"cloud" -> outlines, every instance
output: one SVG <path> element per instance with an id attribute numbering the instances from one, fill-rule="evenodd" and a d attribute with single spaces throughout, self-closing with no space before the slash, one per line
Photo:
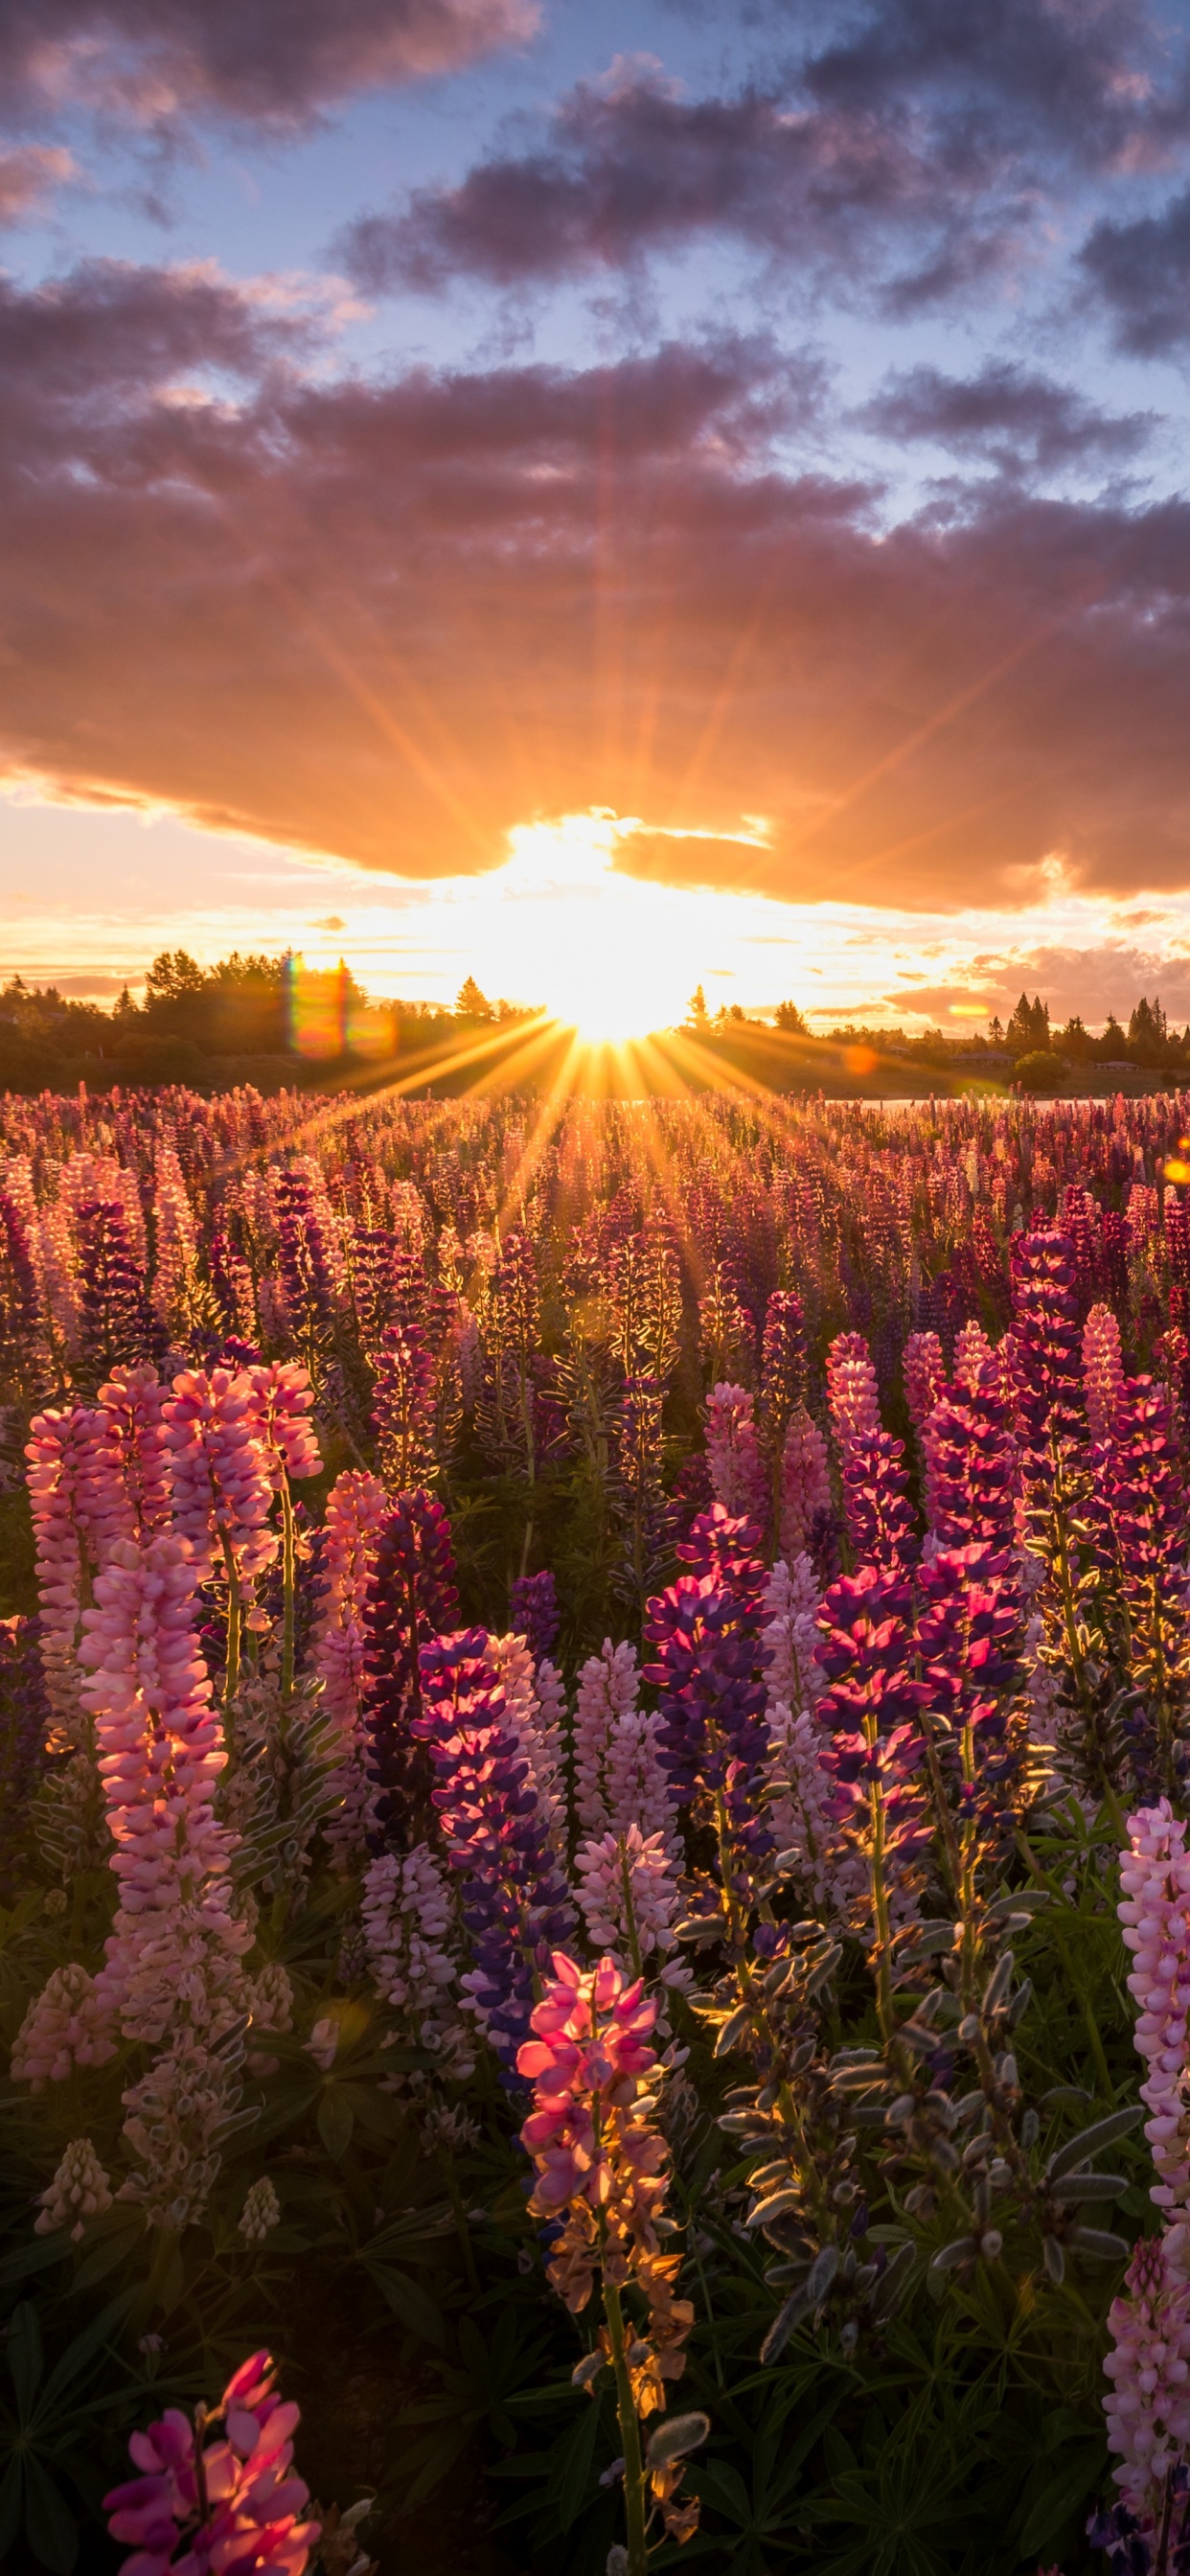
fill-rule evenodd
<path id="1" fill-rule="evenodd" d="M 10 150 L 0 149 L 0 228 L 21 223 L 40 213 L 54 188 L 68 181 L 76 173 L 72 156 L 64 149 L 41 145 L 28 145 Z"/>
<path id="2" fill-rule="evenodd" d="M 788 263 L 803 282 L 826 268 L 834 280 L 879 282 L 897 310 L 962 292 L 1013 262 L 1051 197 L 1071 181 L 1159 158 L 1186 126 L 1186 100 L 1135 0 L 1100 0 L 1087 10 L 1023 0 L 881 0 L 856 22 L 852 11 L 790 13 L 785 60 L 734 93 L 690 98 L 647 57 L 618 62 L 604 81 L 578 83 L 526 136 L 523 123 L 454 187 L 428 186 L 348 227 L 336 252 L 371 293 L 398 286 L 434 293 L 457 277 L 515 288 L 632 264 L 716 233 Z M 799 18 L 819 41 L 796 49 Z"/>
<path id="3" fill-rule="evenodd" d="M 508 364 L 482 372 L 411 370 L 384 382 L 301 372 L 304 324 L 262 294 L 203 271 L 91 264 L 39 291 L 0 290 L 0 760 L 62 793 L 172 806 L 203 823 L 414 876 L 453 875 L 501 863 L 514 824 L 599 807 L 642 823 L 618 848 L 617 866 L 675 882 L 743 885 L 792 897 L 955 908 L 1044 897 L 1059 859 L 1070 883 L 1127 893 L 1190 883 L 1190 758 L 1183 698 L 1190 597 L 1190 505 L 1045 500 L 1006 480 L 977 488 L 964 514 L 885 527 L 871 490 L 787 469 L 782 439 L 806 399 L 804 375 L 763 338 L 708 339 L 584 369 Z M 164 399 L 194 381 L 211 399 Z"/>
<path id="4" fill-rule="evenodd" d="M 1145 444 L 1153 424 L 1150 416 L 1106 414 L 1071 388 L 1007 362 L 989 361 L 975 378 L 955 379 L 926 364 L 892 376 L 857 416 L 865 426 L 899 441 L 928 441 L 960 454 L 986 458 L 1006 474 L 1045 474 L 1080 465 L 1094 467 L 1129 459 Z"/>
<path id="5" fill-rule="evenodd" d="M 6 0 L 0 23 L 0 91 L 6 119 L 81 102 L 153 128 L 167 126 L 179 116 L 215 116 L 268 126 L 293 127 L 352 93 L 456 70 L 494 48 L 528 39 L 540 20 L 536 0 L 329 0 L 146 0 Z"/>
<path id="6" fill-rule="evenodd" d="M 347 925 L 345 919 L 337 915 L 332 915 L 312 921 L 309 926 L 313 929 L 329 933 L 346 931 Z"/>
<path id="7" fill-rule="evenodd" d="M 1142 357 L 1159 357 L 1190 345 L 1190 193 L 1190 188 L 1170 201 L 1160 213 L 1125 224 L 1104 219 L 1094 227 L 1080 253 L 1080 261 L 1111 316 L 1117 345 L 1126 353 Z"/>

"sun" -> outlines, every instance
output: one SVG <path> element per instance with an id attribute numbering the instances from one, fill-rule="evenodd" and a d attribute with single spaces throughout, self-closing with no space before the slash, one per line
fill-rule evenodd
<path id="1" fill-rule="evenodd" d="M 615 853 L 623 826 L 598 812 L 518 828 L 512 833 L 513 854 L 501 875 L 512 898 L 525 897 L 518 925 L 522 933 L 518 971 L 525 986 L 539 994 L 550 1013 L 588 1046 L 622 1046 L 670 1023 L 684 1008 L 686 992 L 662 890 L 615 872 Z"/>

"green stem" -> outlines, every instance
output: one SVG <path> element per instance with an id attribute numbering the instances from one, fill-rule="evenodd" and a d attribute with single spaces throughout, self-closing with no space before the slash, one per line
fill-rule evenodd
<path id="1" fill-rule="evenodd" d="M 295 1528 L 292 1501 L 287 1474 L 282 1466 L 280 1487 L 283 1530 L 283 1623 L 281 1681 L 281 1694 L 283 1701 L 288 1700 L 293 1691 L 295 1643 Z"/>
<path id="2" fill-rule="evenodd" d="M 627 2359 L 624 2318 L 618 2288 L 604 2280 L 604 2300 L 616 2387 L 618 2416 L 624 2463 L 624 2488 L 627 2534 L 627 2576 L 647 2576 L 647 2549 L 643 2459 L 640 2438 L 640 2428 L 633 2399 Z"/>
<path id="3" fill-rule="evenodd" d="M 235 1699 L 239 1684 L 242 1607 L 241 1587 L 230 1534 L 221 1521 L 217 1526 L 223 1554 L 228 1587 L 227 1647 L 224 1697 L 224 1708 L 228 1708 Z"/>

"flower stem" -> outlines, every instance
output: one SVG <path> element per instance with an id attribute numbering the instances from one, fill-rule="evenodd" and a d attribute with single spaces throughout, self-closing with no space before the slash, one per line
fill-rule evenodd
<path id="1" fill-rule="evenodd" d="M 627 2576 L 646 2576 L 647 2556 L 644 2473 L 639 2424 L 635 2408 L 627 2360 L 625 2328 L 619 2290 L 604 2279 L 604 2300 L 616 2386 L 618 2419 L 625 2467 L 624 2484 L 627 2536 Z"/>

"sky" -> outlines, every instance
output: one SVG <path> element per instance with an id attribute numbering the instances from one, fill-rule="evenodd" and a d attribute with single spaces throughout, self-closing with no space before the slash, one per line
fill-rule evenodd
<path id="1" fill-rule="evenodd" d="M 464 977 L 616 1035 L 678 1017 L 696 981 L 718 1003 L 972 1030 L 1028 987 L 1094 1023 L 1157 988 L 1172 1017 L 1190 1018 L 1190 511 L 1185 486 L 1190 336 L 1190 29 L 1185 8 L 1118 0 L 418 0 L 4 0 L 0 36 L 0 967 L 107 1000 L 168 944 L 210 960 L 236 946 L 346 958 L 373 992 L 450 1000 Z"/>

